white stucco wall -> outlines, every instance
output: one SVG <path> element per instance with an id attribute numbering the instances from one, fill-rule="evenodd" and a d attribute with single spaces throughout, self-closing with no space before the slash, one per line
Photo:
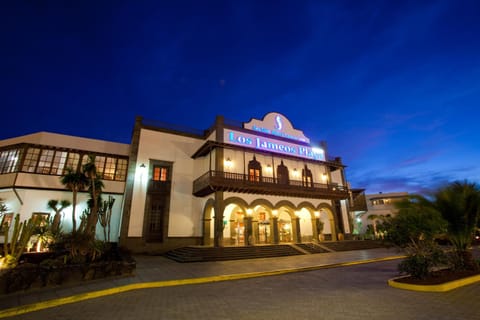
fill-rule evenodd
<path id="1" fill-rule="evenodd" d="M 203 208 L 198 200 L 192 197 L 192 192 L 193 180 L 196 178 L 194 161 L 191 157 L 198 148 L 205 142 L 204 140 L 172 134 L 144 129 L 142 129 L 140 135 L 140 140 L 137 158 L 137 164 L 145 163 L 148 169 L 152 161 L 164 161 L 173 163 L 172 180 L 169 219 L 168 236 L 198 236 L 201 232 L 199 223 L 201 220 Z M 138 237 L 142 236 L 144 219 L 146 194 L 149 177 L 145 171 L 143 176 L 138 169 L 135 177 L 130 220 L 130 225 L 128 233 L 128 237 Z M 208 168 L 208 160 L 202 159 L 197 170 L 201 170 L 201 167 Z"/>
<path id="2" fill-rule="evenodd" d="M 67 200 L 72 202 L 72 193 L 68 191 L 38 190 L 32 189 L 16 189 L 16 193 L 11 189 L 0 191 L 0 198 L 4 200 L 9 212 L 16 214 L 20 214 L 20 221 L 22 222 L 29 219 L 33 213 L 41 212 L 42 213 L 49 213 L 52 218 L 55 214 L 54 211 L 48 208 L 47 204 L 49 200 Z M 112 211 L 112 215 L 110 227 L 111 228 L 110 237 L 111 241 L 118 241 L 121 216 L 121 208 L 123 199 L 123 195 L 111 195 L 116 199 Z M 80 223 L 80 217 L 82 213 L 87 207 L 87 201 L 89 197 L 88 193 L 83 192 L 78 194 L 77 199 L 76 214 L 78 227 Z M 72 224 L 72 211 L 73 207 L 70 206 L 63 210 L 62 222 L 61 226 L 63 232 L 71 232 Z M 97 224 L 96 235 L 96 239 L 104 240 L 103 232 L 103 228 Z M 103 200 L 107 200 L 109 195 L 105 192 L 102 196 Z M 0 237 L 0 242 L 4 239 Z M 14 231 L 12 227 L 10 231 Z"/>

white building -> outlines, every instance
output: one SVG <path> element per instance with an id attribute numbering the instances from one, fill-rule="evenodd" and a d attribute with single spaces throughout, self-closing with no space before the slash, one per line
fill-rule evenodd
<path id="1" fill-rule="evenodd" d="M 340 235 L 348 237 L 351 233 L 351 217 L 349 211 L 349 192 L 341 159 L 328 157 L 325 143 L 314 144 L 299 130 L 295 129 L 287 118 L 278 113 L 269 113 L 262 120 L 254 119 L 245 123 L 234 123 L 219 117 L 210 129 L 200 132 L 193 132 L 153 123 L 137 118 L 132 138 L 120 243 L 136 251 L 162 251 L 189 244 L 224 246 L 222 245 L 251 245 L 290 242 L 317 241 L 320 231 L 329 239 L 336 240 Z M 319 230 L 320 221 L 324 230 Z"/>
<path id="2" fill-rule="evenodd" d="M 72 203 L 72 192 L 67 190 L 60 182 L 61 177 L 69 166 L 76 169 L 88 161 L 88 155 L 94 155 L 97 170 L 101 175 L 104 185 L 104 198 L 111 196 L 115 198 L 111 224 L 111 239 L 118 239 L 126 177 L 128 161 L 129 145 L 105 141 L 77 137 L 45 132 L 32 134 L 0 141 L 0 198 L 7 207 L 6 220 L 10 221 L 14 214 L 20 214 L 20 221 L 26 220 L 33 215 L 40 215 L 47 217 L 55 213 L 47 206 L 48 200 L 68 200 Z M 87 206 L 86 202 L 89 197 L 87 192 L 81 192 L 78 196 L 76 212 L 78 218 Z M 63 211 L 62 230 L 71 231 L 72 222 L 71 215 L 72 207 L 70 206 Z M 103 232 L 97 227 L 97 237 L 103 240 Z M 0 235 L 0 242 L 4 241 L 4 235 Z"/>
<path id="3" fill-rule="evenodd" d="M 382 192 L 375 194 L 367 194 L 365 195 L 367 207 L 367 211 L 357 215 L 357 223 L 360 227 L 360 234 L 366 233 L 368 225 L 372 225 L 377 222 L 382 220 L 383 217 L 389 216 L 393 216 L 396 212 L 395 202 L 403 200 L 408 198 L 409 196 L 408 192 L 401 192 L 383 193 Z"/>
<path id="4" fill-rule="evenodd" d="M 244 123 L 231 122 L 218 115 L 211 129 L 197 131 L 136 119 L 130 145 L 43 132 L 0 141 L 0 197 L 8 207 L 8 214 L 19 213 L 23 221 L 35 214 L 52 214 L 47 205 L 49 200 L 72 200 L 72 193 L 59 182 L 67 167 L 81 168 L 90 155 L 94 155 L 96 165 L 105 185 L 103 197 L 114 196 L 115 201 L 111 226 L 111 239 L 136 252 L 162 252 L 185 245 L 243 246 L 291 242 L 295 243 L 348 238 L 352 235 L 354 217 L 350 211 L 354 199 L 362 189 L 350 191 L 345 175 L 345 167 L 339 157 L 330 157 L 325 143 L 313 143 L 282 114 L 271 112 L 262 119 L 253 119 Z M 85 209 L 88 194 L 85 190 L 78 198 L 77 217 Z M 71 206 L 64 211 L 63 231 L 71 230 Z M 103 239 L 102 229 L 97 227 L 97 238 Z"/>

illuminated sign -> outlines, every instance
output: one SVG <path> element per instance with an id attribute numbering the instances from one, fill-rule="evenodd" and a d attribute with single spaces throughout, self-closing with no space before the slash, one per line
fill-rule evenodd
<path id="1" fill-rule="evenodd" d="M 304 158 L 324 161 L 325 157 L 324 150 L 277 140 L 261 137 L 251 134 L 230 130 L 226 130 L 224 133 L 224 142 L 263 151 L 265 151 L 283 154 Z"/>
<path id="2" fill-rule="evenodd" d="M 289 139 L 294 140 L 310 143 L 310 139 L 305 136 L 302 131 L 294 129 L 291 123 L 287 118 L 280 114 L 272 112 L 265 115 L 263 120 L 252 119 L 249 123 L 244 123 L 244 128 L 247 129 L 260 132 L 267 134 Z"/>

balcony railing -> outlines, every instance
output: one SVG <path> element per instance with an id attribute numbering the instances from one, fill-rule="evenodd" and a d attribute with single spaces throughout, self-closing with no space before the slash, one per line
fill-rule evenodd
<path id="1" fill-rule="evenodd" d="M 346 187 L 331 183 L 324 184 L 322 183 L 312 183 L 306 186 L 303 181 L 295 180 L 291 180 L 287 183 L 281 183 L 277 178 L 269 177 L 253 177 L 245 174 L 217 171 L 212 170 L 205 173 L 193 182 L 193 195 L 201 197 L 210 194 L 216 191 L 220 191 L 272 195 L 278 195 L 296 197 L 324 199 L 340 200 L 348 198 L 348 191 Z"/>

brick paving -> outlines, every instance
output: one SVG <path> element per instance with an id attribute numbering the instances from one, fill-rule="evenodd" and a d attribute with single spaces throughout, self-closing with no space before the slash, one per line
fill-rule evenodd
<path id="1" fill-rule="evenodd" d="M 480 283 L 467 286 L 446 293 L 430 293 L 409 291 L 388 287 L 387 280 L 397 275 L 398 260 L 393 260 L 280 275 L 222 282 L 138 290 L 112 295 L 15 316 L 9 319 L 116 319 L 120 320 L 135 319 L 300 319 L 424 319 L 480 319 L 480 308 L 478 301 L 480 294 Z M 138 257 L 137 277 L 91 284 L 88 289 L 94 290 L 128 283 L 188 278 L 224 274 L 261 271 L 337 263 L 385 257 L 397 253 L 382 249 L 376 249 L 355 252 L 320 254 L 298 257 L 205 263 L 179 264 L 160 257 Z M 60 297 L 84 290 L 77 287 L 37 292 L 37 300 L 42 301 L 47 295 Z M 19 294 L 14 305 L 23 305 Z M 4 304 L 8 301 L 3 296 L 0 302 Z"/>

